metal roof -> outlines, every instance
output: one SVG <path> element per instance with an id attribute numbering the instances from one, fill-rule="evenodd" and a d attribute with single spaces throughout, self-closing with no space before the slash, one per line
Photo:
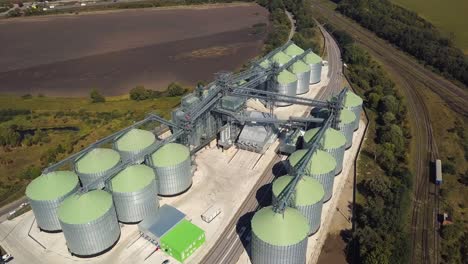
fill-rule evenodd
<path id="1" fill-rule="evenodd" d="M 346 109 L 342 109 L 344 110 L 341 110 L 340 118 L 340 122 L 344 124 L 347 124 L 355 122 L 356 116 L 353 111 Z"/>
<path id="2" fill-rule="evenodd" d="M 116 141 L 116 148 L 121 151 L 132 151 L 144 149 L 152 144 L 156 141 L 155 135 L 151 132 L 146 130 L 136 129 L 132 129 Z"/>
<path id="3" fill-rule="evenodd" d="M 164 167 L 173 166 L 178 164 L 184 161 L 188 158 L 190 154 L 189 150 L 186 146 L 176 143 L 168 143 L 159 149 L 151 155 L 151 157 L 154 166 L 159 167 Z"/>
<path id="4" fill-rule="evenodd" d="M 283 52 L 279 51 L 281 52 L 276 53 L 271 59 L 273 61 L 277 63 L 281 66 L 285 64 L 291 60 L 291 57 L 287 55 Z"/>
<path id="5" fill-rule="evenodd" d="M 304 51 L 303 49 L 298 46 L 294 43 L 291 43 L 284 51 L 284 53 L 292 57 L 295 56 L 302 54 Z"/>
<path id="6" fill-rule="evenodd" d="M 70 171 L 54 171 L 40 176 L 35 179 L 30 183 L 28 185 L 26 189 L 26 195 L 29 199 L 36 200 L 53 200 L 63 196 L 73 190 L 78 184 L 78 176 L 74 172 Z"/>
<path id="7" fill-rule="evenodd" d="M 255 214 L 251 221 L 252 229 L 256 236 L 269 244 L 277 246 L 284 246 L 297 244 L 307 237 L 310 228 L 307 219 L 296 209 L 287 207 L 282 214 L 273 212 L 272 206 L 268 206 L 263 208 L 257 212 Z"/>
<path id="8" fill-rule="evenodd" d="M 161 238 L 161 243 L 168 245 L 173 249 L 181 252 L 185 250 L 205 232 L 202 229 L 188 221 L 183 219 L 166 234 Z"/>
<path id="9" fill-rule="evenodd" d="M 326 152 L 321 150 L 317 150 L 312 156 L 311 160 L 309 163 L 309 169 L 311 174 L 320 174 L 327 173 L 335 169 L 337 164 L 333 156 Z M 288 159 L 291 165 L 291 166 L 295 166 L 299 161 L 306 153 L 308 149 L 302 149 L 296 151 L 290 155 Z"/>
<path id="10" fill-rule="evenodd" d="M 154 170 L 148 166 L 142 165 L 132 165 L 127 167 L 112 178 L 111 183 L 112 187 L 112 191 L 117 192 L 134 192 L 142 189 L 150 184 L 155 178 Z"/>
<path id="11" fill-rule="evenodd" d="M 344 101 L 344 106 L 347 107 L 352 107 L 361 106 L 363 103 L 363 99 L 354 93 L 350 91 L 349 90 L 346 94 Z"/>
<path id="12" fill-rule="evenodd" d="M 345 145 L 346 143 L 346 138 L 343 133 L 337 130 L 332 128 L 328 128 L 325 132 L 320 143 L 324 149 L 331 149 L 338 148 Z M 305 132 L 304 137 L 304 141 L 307 142 L 307 143 L 311 141 L 313 137 L 317 134 L 320 128 L 314 128 Z"/>
<path id="13" fill-rule="evenodd" d="M 157 213 L 150 215 L 146 216 L 138 225 L 139 230 L 152 239 L 158 241 L 162 237 L 170 230 L 185 218 L 185 214 L 180 211 L 174 207 L 168 205 L 164 205 L 159 208 Z"/>
<path id="14" fill-rule="evenodd" d="M 88 192 L 81 195 L 74 194 L 65 199 L 58 209 L 58 213 L 59 219 L 63 222 L 70 224 L 83 224 L 88 223 L 100 217 L 106 213 L 113 204 L 112 195 L 105 191 L 101 190 L 95 190 Z"/>
<path id="15" fill-rule="evenodd" d="M 287 84 L 292 83 L 296 81 L 297 81 L 297 79 L 296 75 L 286 70 L 284 70 L 280 72 L 277 77 L 277 81 L 281 84 Z"/>
<path id="16" fill-rule="evenodd" d="M 272 63 L 268 60 L 266 59 L 264 60 L 259 64 L 262 68 L 267 69 L 271 64 Z"/>
<path id="17" fill-rule="evenodd" d="M 120 160 L 120 154 L 116 151 L 112 149 L 102 148 L 95 148 L 86 154 L 80 159 L 75 164 L 76 171 L 80 173 L 89 174 L 101 172 L 108 170 L 116 165 Z"/>
<path id="18" fill-rule="evenodd" d="M 315 64 L 320 63 L 322 62 L 322 58 L 313 52 L 311 50 L 303 59 L 305 63 L 310 64 Z"/>
<path id="19" fill-rule="evenodd" d="M 325 192 L 322 184 L 317 180 L 310 177 L 303 177 L 297 182 L 294 198 L 295 196 L 295 206 L 301 206 L 312 205 L 320 201 L 324 196 Z M 293 176 L 287 175 L 280 177 L 274 181 L 272 186 L 273 194 L 277 197 L 293 179 Z"/>
<path id="20" fill-rule="evenodd" d="M 306 72 L 310 71 L 310 67 L 306 64 L 300 60 L 297 61 L 291 65 L 289 69 L 292 73 L 297 74 Z"/>

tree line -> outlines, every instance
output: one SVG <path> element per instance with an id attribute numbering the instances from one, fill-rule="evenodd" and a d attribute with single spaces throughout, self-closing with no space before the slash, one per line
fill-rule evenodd
<path id="1" fill-rule="evenodd" d="M 443 37 L 433 25 L 421 18 L 414 12 L 407 10 L 396 5 L 387 0 L 341 0 L 338 5 L 337 10 L 343 14 L 351 18 L 363 26 L 372 31 L 378 36 L 392 43 L 431 67 L 447 77 L 455 79 L 468 86 L 468 61 L 460 49 L 456 48 L 450 39 Z"/>
<path id="2" fill-rule="evenodd" d="M 412 182 L 412 176 L 408 168 L 408 161 L 406 153 L 411 135 L 407 120 L 406 102 L 397 91 L 395 85 L 376 62 L 372 60 L 369 54 L 355 44 L 351 36 L 345 32 L 335 30 L 329 25 L 329 31 L 333 33 L 342 48 L 343 60 L 348 66 L 346 73 L 350 81 L 364 100 L 364 105 L 368 110 L 370 121 L 376 125 L 369 125 L 370 135 L 374 135 L 373 141 L 374 149 L 365 149 L 380 169 L 379 174 L 368 177 L 359 182 L 357 190 L 366 200 L 362 203 L 355 205 L 355 230 L 349 243 L 347 252 L 349 257 L 356 263 L 374 264 L 397 263 L 408 263 L 410 243 L 409 233 L 406 227 L 406 220 L 409 213 Z"/>

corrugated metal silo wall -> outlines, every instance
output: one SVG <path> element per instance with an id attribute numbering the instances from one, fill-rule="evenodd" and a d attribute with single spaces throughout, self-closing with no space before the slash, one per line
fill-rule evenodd
<path id="1" fill-rule="evenodd" d="M 345 145 L 342 146 L 338 148 L 323 149 L 327 152 L 330 154 L 335 158 L 337 165 L 335 172 L 335 175 L 337 175 L 342 172 L 344 157 L 345 149 Z"/>
<path id="2" fill-rule="evenodd" d="M 304 264 L 306 260 L 307 244 L 307 237 L 298 243 L 293 245 L 283 246 L 275 246 L 265 242 L 256 236 L 254 232 L 252 232 L 251 251 L 251 256 L 252 264 L 282 264 L 286 263 L 291 264 Z M 273 229 L 272 232 L 276 232 Z"/>
<path id="3" fill-rule="evenodd" d="M 159 183 L 159 195 L 174 195 L 182 192 L 188 189 L 192 183 L 191 164 L 190 155 L 186 160 L 174 166 L 162 167 L 154 167 Z"/>
<path id="4" fill-rule="evenodd" d="M 280 94 L 291 96 L 295 96 L 297 91 L 297 86 L 298 82 L 296 81 L 286 84 L 282 84 L 276 83 L 275 87 L 275 91 Z M 277 102 L 276 105 L 279 106 L 287 106 L 291 105 L 291 103 L 287 103 Z"/>
<path id="5" fill-rule="evenodd" d="M 298 80 L 297 83 L 297 94 L 304 94 L 308 92 L 309 91 L 309 87 L 310 73 L 311 75 L 310 71 L 309 71 L 297 74 L 296 75 Z"/>
<path id="6" fill-rule="evenodd" d="M 79 183 L 69 192 L 63 196 L 53 200 L 36 200 L 28 199 L 36 219 L 37 225 L 43 230 L 50 231 L 54 231 L 61 230 L 61 228 L 57 213 L 57 209 L 61 202 L 67 197 L 71 194 L 77 191 L 79 187 Z"/>
<path id="7" fill-rule="evenodd" d="M 121 193 L 123 192 L 112 192 L 113 199 L 118 219 L 120 222 L 129 223 L 133 223 L 141 221 L 146 216 L 157 212 L 159 207 L 159 203 L 157 197 L 157 189 L 156 180 L 152 180 L 150 184 L 140 190 L 133 192 Z"/>
<path id="8" fill-rule="evenodd" d="M 354 113 L 356 117 L 356 119 L 354 123 L 354 131 L 358 130 L 359 128 L 359 123 L 362 110 L 362 105 L 358 105 L 360 106 L 350 107 L 346 108 L 348 109 Z"/>
<path id="9" fill-rule="evenodd" d="M 307 175 L 319 181 L 323 186 L 325 192 L 323 200 L 324 202 L 329 201 L 333 194 L 333 189 L 335 174 L 335 169 L 331 171 L 326 173 L 319 174 L 315 174 Z"/>
<path id="10" fill-rule="evenodd" d="M 296 207 L 307 219 L 310 226 L 309 236 L 317 232 L 320 227 L 321 223 L 321 216 L 323 204 L 323 200 L 321 200 L 316 203 L 311 205 L 303 206 L 296 206 Z"/>
<path id="11" fill-rule="evenodd" d="M 352 142 L 354 129 L 354 122 L 346 124 L 344 124 L 340 123 L 338 126 L 339 131 L 341 131 L 344 135 L 346 139 L 346 143 L 345 148 L 346 149 L 350 148 L 352 146 Z"/>
<path id="12" fill-rule="evenodd" d="M 83 186 L 90 184 L 96 180 L 101 179 L 105 176 L 116 166 L 121 162 L 119 161 L 116 165 L 111 168 L 110 168 L 107 170 L 96 173 L 87 174 L 85 173 L 80 173 L 75 169 L 76 174 L 78 175 L 81 182 Z M 104 188 L 105 185 L 103 181 L 101 183 L 97 184 L 96 188 L 100 189 Z M 98 162 L 100 161 L 95 161 Z"/>
<path id="13" fill-rule="evenodd" d="M 321 63 L 318 63 L 314 64 L 309 64 L 310 68 L 311 68 L 310 75 L 310 84 L 313 84 L 318 83 L 321 81 L 321 77 L 322 67 Z"/>
<path id="14" fill-rule="evenodd" d="M 113 204 L 103 216 L 88 223 L 82 224 L 68 224 L 60 221 L 62 228 L 69 250 L 74 254 L 84 256 L 93 255 L 102 252 L 112 246 L 118 239 L 120 235 L 120 227 L 117 220 L 117 216 Z"/>

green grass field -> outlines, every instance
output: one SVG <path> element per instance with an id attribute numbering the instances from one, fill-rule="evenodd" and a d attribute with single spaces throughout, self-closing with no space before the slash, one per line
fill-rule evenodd
<path id="1" fill-rule="evenodd" d="M 407 9 L 418 13 L 422 17 L 430 22 L 434 25 L 444 34 L 449 38 L 453 34 L 453 40 L 458 47 L 463 50 L 465 54 L 468 54 L 468 19 L 466 19 L 468 12 L 468 0 L 447 0 L 443 1 L 439 0 L 390 0 L 393 2 Z"/>

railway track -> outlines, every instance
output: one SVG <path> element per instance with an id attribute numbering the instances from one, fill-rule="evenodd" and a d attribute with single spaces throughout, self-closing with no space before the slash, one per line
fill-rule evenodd
<path id="1" fill-rule="evenodd" d="M 352 35 L 360 45 L 365 47 L 386 66 L 388 71 L 397 77 L 395 81 L 403 88 L 404 95 L 408 102 L 408 112 L 413 128 L 413 137 L 416 141 L 416 147 L 414 151 L 414 165 L 415 179 L 411 225 L 412 245 L 412 263 L 438 263 L 438 244 L 437 221 L 436 217 L 438 213 L 438 187 L 430 183 L 430 162 L 435 160 L 438 156 L 437 146 L 434 137 L 428 107 L 424 101 L 419 87 L 427 87 L 441 96 L 454 111 L 466 116 L 468 112 L 463 98 L 467 98 L 468 93 L 461 88 L 437 76 L 420 65 L 384 41 L 379 39 L 374 35 L 353 22 L 339 15 L 318 3 L 314 3 L 315 7 L 334 25 L 339 29 L 344 29 Z"/>

